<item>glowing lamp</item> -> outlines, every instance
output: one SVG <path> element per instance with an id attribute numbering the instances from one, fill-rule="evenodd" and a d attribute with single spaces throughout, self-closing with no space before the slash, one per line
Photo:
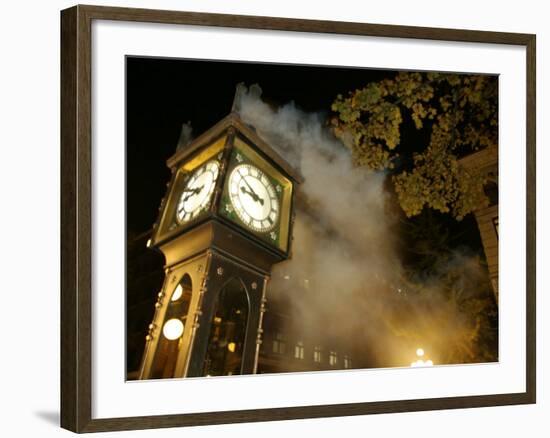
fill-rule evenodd
<path id="1" fill-rule="evenodd" d="M 184 330 L 184 326 L 181 320 L 177 319 L 178 318 L 174 318 L 169 320 L 164 324 L 163 331 L 163 335 L 169 340 L 174 340 L 179 338 L 182 334 Z"/>
<path id="2" fill-rule="evenodd" d="M 181 298 L 181 297 L 183 293 L 183 288 L 181 284 L 179 284 L 172 295 L 171 300 L 172 302 L 176 301 Z"/>
<path id="3" fill-rule="evenodd" d="M 429 360 L 423 361 L 425 360 L 421 359 L 424 355 L 425 353 L 423 349 L 419 347 L 416 351 L 416 356 L 419 358 L 411 363 L 411 367 L 428 367 L 433 366 L 433 361 L 428 359 Z"/>

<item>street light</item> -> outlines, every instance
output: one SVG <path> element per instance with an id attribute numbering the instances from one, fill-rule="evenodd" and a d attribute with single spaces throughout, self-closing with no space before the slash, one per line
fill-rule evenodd
<path id="1" fill-rule="evenodd" d="M 433 361 L 429 359 L 425 361 L 421 358 L 425 355 L 425 352 L 423 348 L 417 348 L 416 353 L 417 359 L 411 363 L 411 367 L 428 367 L 433 366 Z"/>

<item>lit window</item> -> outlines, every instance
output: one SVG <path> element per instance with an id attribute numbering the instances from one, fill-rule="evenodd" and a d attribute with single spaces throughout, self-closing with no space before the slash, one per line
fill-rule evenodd
<path id="1" fill-rule="evenodd" d="M 314 348 L 314 354 L 313 359 L 314 357 L 314 362 L 320 363 L 321 361 L 321 347 L 318 346 Z"/>
<path id="2" fill-rule="evenodd" d="M 329 363 L 331 366 L 335 366 L 337 363 L 337 353 L 334 351 L 330 351 L 329 358 Z"/>
<path id="3" fill-rule="evenodd" d="M 295 355 L 294 353 L 295 358 L 300 359 L 304 359 L 304 346 L 302 341 L 298 341 L 295 347 Z"/>
<path id="4" fill-rule="evenodd" d="M 285 353 L 285 348 L 286 344 L 284 338 L 281 333 L 277 333 L 275 338 L 273 341 L 273 351 L 274 353 L 283 354 Z"/>
<path id="5" fill-rule="evenodd" d="M 346 354 L 343 359 L 344 364 L 344 368 L 349 369 L 347 368 L 351 368 L 351 359 Z"/>

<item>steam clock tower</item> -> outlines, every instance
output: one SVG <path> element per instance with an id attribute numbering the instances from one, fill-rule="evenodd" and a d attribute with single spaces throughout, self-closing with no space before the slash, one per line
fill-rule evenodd
<path id="1" fill-rule="evenodd" d="M 295 185 L 301 181 L 298 173 L 250 127 L 241 120 L 237 112 L 233 112 L 187 146 L 179 149 L 167 162 L 173 174 L 166 195 L 161 204 L 149 246 L 162 252 L 165 258 L 165 280 L 156 302 L 154 318 L 150 325 L 140 370 L 140 379 L 246 374 L 255 373 L 262 336 L 262 320 L 266 299 L 266 288 L 272 265 L 289 258 L 292 230 L 292 210 Z"/>

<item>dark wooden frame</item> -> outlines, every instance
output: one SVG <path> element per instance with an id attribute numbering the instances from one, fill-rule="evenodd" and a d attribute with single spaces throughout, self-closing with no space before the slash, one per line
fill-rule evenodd
<path id="1" fill-rule="evenodd" d="M 88 432 L 292 419 L 339 416 L 536 403 L 536 346 L 535 233 L 535 138 L 536 78 L 535 73 L 536 35 L 477 31 L 295 19 L 88 6 L 79 6 L 62 11 L 61 16 L 61 427 L 77 432 Z M 169 415 L 97 419 L 91 419 L 92 372 L 91 365 L 92 336 L 91 327 L 91 182 L 92 175 L 91 156 L 91 22 L 103 19 L 129 21 L 307 32 L 500 44 L 525 46 L 527 55 L 526 69 L 527 135 L 527 228 L 526 251 L 527 295 L 526 344 L 527 348 L 526 393 L 521 393 L 377 402 Z"/>

